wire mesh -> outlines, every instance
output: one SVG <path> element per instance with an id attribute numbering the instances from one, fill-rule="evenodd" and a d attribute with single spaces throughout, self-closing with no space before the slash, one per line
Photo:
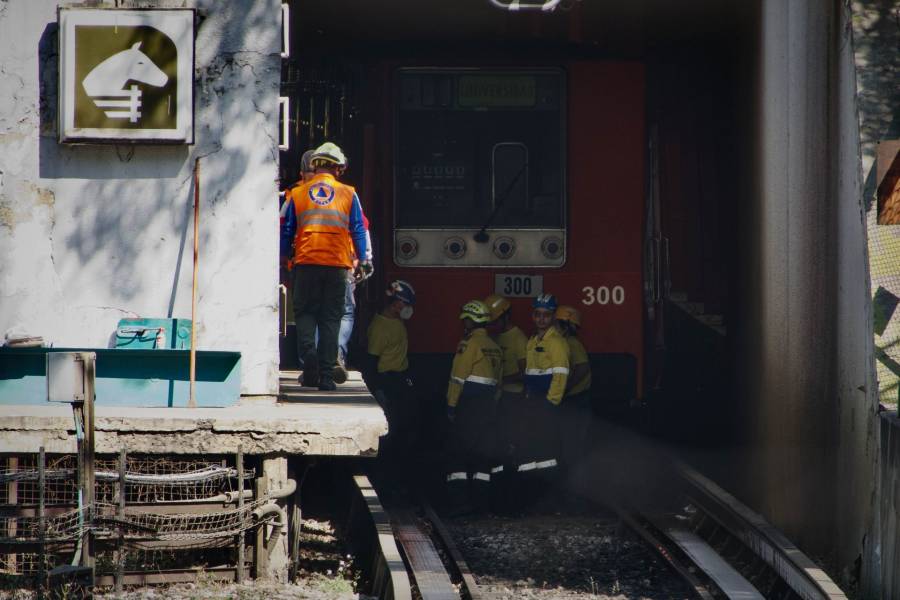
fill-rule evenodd
<path id="1" fill-rule="evenodd" d="M 76 472 L 77 460 L 74 455 L 47 455 L 45 470 L 45 502 L 46 506 L 59 505 L 77 505 L 77 491 Z M 5 492 L 4 503 L 9 504 L 9 495 L 14 486 L 16 497 L 15 504 L 28 505 L 36 505 L 39 501 L 39 495 L 37 454 L 17 455 L 17 466 L 11 466 L 11 461 L 7 458 L 3 470 L 0 474 L 0 483 Z"/>
<path id="2" fill-rule="evenodd" d="M 77 506 L 77 458 L 72 455 L 53 455 L 47 457 L 44 473 L 45 504 L 51 513 L 44 517 L 43 535 L 36 515 L 39 496 L 37 455 L 4 456 L 0 465 L 0 503 L 21 511 L 19 515 L 9 514 L 0 517 L 0 575 L 17 577 L 37 574 L 39 555 L 26 545 L 42 541 L 47 549 L 45 570 L 71 560 L 75 541 L 88 530 L 99 540 L 126 550 L 126 569 L 140 571 L 179 568 L 229 562 L 235 538 L 278 515 L 279 511 L 254 512 L 269 504 L 278 507 L 272 499 L 264 498 L 246 502 L 243 506 L 223 505 L 222 509 L 199 511 L 197 506 L 185 506 L 172 514 L 147 512 L 146 504 L 172 505 L 179 502 L 222 501 L 225 493 L 237 491 L 237 470 L 225 460 L 212 461 L 208 458 L 126 457 L 124 486 L 120 484 L 118 457 L 102 456 L 95 460 L 95 503 L 80 510 Z M 254 469 L 243 469 L 244 489 L 253 489 Z M 123 486 L 125 497 L 125 515 L 119 515 L 118 496 Z M 172 540 L 172 548 L 156 547 Z M 136 504 L 145 504 L 142 508 L 128 510 Z"/>
<path id="3" fill-rule="evenodd" d="M 92 512 L 89 506 L 60 514 L 45 517 L 44 539 L 48 541 L 73 539 L 78 536 L 92 519 Z M 40 539 L 40 529 L 39 518 L 35 516 L 0 516 L 0 543 L 36 541 Z"/>
<path id="4" fill-rule="evenodd" d="M 126 462 L 125 500 L 127 504 L 196 501 L 215 498 L 236 490 L 237 470 L 223 463 L 197 459 L 175 459 L 164 457 L 127 457 Z M 38 504 L 38 471 L 35 455 L 21 455 L 15 467 L 7 457 L 0 471 L 0 503 L 9 505 L 11 486 L 15 486 L 16 504 Z M 65 455 L 48 458 L 45 474 L 45 505 L 73 505 L 77 503 L 76 456 Z M 118 501 L 118 464 L 116 458 L 98 458 L 95 463 L 95 497 L 98 501 L 111 503 Z M 244 469 L 244 480 L 252 480 L 255 476 L 254 469 Z"/>

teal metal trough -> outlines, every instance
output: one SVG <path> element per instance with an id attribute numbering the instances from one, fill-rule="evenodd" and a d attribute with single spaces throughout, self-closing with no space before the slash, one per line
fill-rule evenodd
<path id="1" fill-rule="evenodd" d="M 0 348 L 0 405 L 18 405 L 45 404 L 47 400 L 46 355 L 51 352 L 96 352 L 96 376 L 95 389 L 97 405 L 147 407 L 187 407 L 189 396 L 190 351 L 161 349 L 19 348 Z M 196 353 L 196 399 L 198 407 L 224 407 L 236 405 L 240 397 L 240 352 L 199 350 Z"/>

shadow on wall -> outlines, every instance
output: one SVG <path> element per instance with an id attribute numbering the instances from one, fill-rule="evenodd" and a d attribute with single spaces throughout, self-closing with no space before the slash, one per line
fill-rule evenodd
<path id="1" fill-rule="evenodd" d="M 102 272 L 87 271 L 91 287 L 103 286 L 95 295 L 127 303 L 149 296 L 151 304 L 164 288 L 168 306 L 158 302 L 158 314 L 174 315 L 177 295 L 181 307 L 191 292 L 177 289 L 184 268 L 189 281 L 191 248 L 185 248 L 191 235 L 194 157 L 201 157 L 201 253 L 236 227 L 228 221 L 245 219 L 263 209 L 270 199 L 274 207 L 278 156 L 277 143 L 266 129 L 275 113 L 280 65 L 276 53 L 248 58 L 235 46 L 248 45 L 248 31 L 270 26 L 260 2 L 255 9 L 217 14 L 217 25 L 228 31 L 203 32 L 203 17 L 197 22 L 197 51 L 194 87 L 195 145 L 59 144 L 58 139 L 58 25 L 48 23 L 38 43 L 40 112 L 39 178 L 52 180 L 57 199 L 53 226 L 54 246 L 67 255 L 57 266 L 64 281 L 70 281 L 90 262 Z M 227 242 L 218 244 L 206 278 L 228 272 L 222 267 L 247 258 L 250 238 L 229 234 Z M 272 157 L 273 197 L 235 198 L 231 191 L 268 161 Z M 178 243 L 176 264 L 161 264 L 160 258 L 171 257 L 174 240 Z M 261 128 L 269 147 L 261 150 L 251 144 L 261 138 Z M 246 204 L 239 210 L 220 210 L 236 203 Z"/>

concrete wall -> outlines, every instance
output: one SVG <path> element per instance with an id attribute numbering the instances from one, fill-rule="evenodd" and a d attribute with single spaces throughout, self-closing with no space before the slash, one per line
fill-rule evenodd
<path id="1" fill-rule="evenodd" d="M 863 537 L 869 520 L 875 458 L 873 440 L 875 408 L 870 339 L 871 324 L 861 191 L 849 11 L 841 2 L 761 0 L 756 55 L 753 143 L 755 150 L 746 167 L 750 184 L 742 199 L 741 325 L 736 344 L 740 353 L 736 376 L 744 414 L 742 425 L 748 460 L 742 495 L 809 554 L 822 560 L 849 580 L 863 548 Z"/>
<path id="2" fill-rule="evenodd" d="M 195 142 L 194 146 L 100 145 L 67 146 L 57 143 L 57 4 L 47 0 L 0 1 L 0 191 L 0 335 L 14 326 L 60 346 L 107 347 L 119 318 L 133 316 L 191 318 L 192 242 L 192 170 L 195 158 L 201 158 L 201 195 L 198 324 L 198 348 L 240 350 L 243 356 L 242 389 L 243 394 L 275 394 L 277 389 L 277 101 L 280 79 L 280 0 L 233 0 L 88 2 L 80 5 L 114 7 L 197 7 L 201 21 L 196 32 Z"/>

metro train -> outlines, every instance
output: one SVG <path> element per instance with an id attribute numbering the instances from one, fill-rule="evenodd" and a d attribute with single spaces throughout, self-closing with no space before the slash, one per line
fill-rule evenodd
<path id="1" fill-rule="evenodd" d="M 560 302 L 578 307 L 583 313 L 582 339 L 590 354 L 596 377 L 609 400 L 629 400 L 641 397 L 644 341 L 642 266 L 645 172 L 644 66 L 638 62 L 576 61 L 542 65 L 500 66 L 382 64 L 372 70 L 382 104 L 373 130 L 389 133 L 377 139 L 378 160 L 366 155 L 375 148 L 364 143 L 362 161 L 368 163 L 359 186 L 377 251 L 375 289 L 394 279 L 405 279 L 416 288 L 418 299 L 415 316 L 407 323 L 411 354 L 434 359 L 453 353 L 460 334 L 456 315 L 464 302 L 496 292 L 512 299 L 514 321 L 527 332 L 530 328 L 530 299 L 543 292 L 556 294 Z M 379 294 L 370 292 L 360 296 L 361 321 L 378 306 Z M 366 189 L 365 182 L 381 181 L 380 190 Z"/>
<path id="2" fill-rule="evenodd" d="M 475 50 L 454 57 L 443 51 L 424 57 L 399 59 L 390 47 L 379 58 L 351 46 L 335 57 L 313 41 L 309 51 L 283 66 L 282 94 L 292 100 L 288 123 L 292 149 L 282 154 L 284 185 L 294 181 L 300 153 L 326 140 L 340 143 L 351 159 L 345 179 L 357 188 L 371 224 L 377 276 L 358 291 L 357 352 L 369 317 L 380 308 L 387 282 L 404 279 L 417 290 L 416 314 L 407 323 L 412 368 L 438 392 L 461 334 L 458 311 L 466 301 L 498 292 L 512 300 L 513 321 L 528 333 L 532 330 L 530 299 L 543 291 L 582 311 L 584 324 L 580 336 L 591 358 L 598 404 L 633 402 L 644 395 L 646 334 L 644 272 L 647 154 L 645 63 L 637 60 L 548 56 L 530 52 L 518 58 Z"/>
<path id="3" fill-rule="evenodd" d="M 622 387 L 609 393 L 638 397 L 641 387 L 643 334 L 642 265 L 642 227 L 644 200 L 644 89 L 642 65 L 623 62 L 573 63 L 544 67 L 391 67 L 389 124 L 390 186 L 385 195 L 390 201 L 369 210 L 379 213 L 379 238 L 392 241 L 391 250 L 381 254 L 385 279 L 405 279 L 416 287 L 420 309 L 408 325 L 412 352 L 427 354 L 452 353 L 459 338 L 458 309 L 466 300 L 496 292 L 512 299 L 514 319 L 526 332 L 530 330 L 530 298 L 543 292 L 556 294 L 560 302 L 578 307 L 585 317 L 582 338 L 600 380 L 617 382 Z"/>

